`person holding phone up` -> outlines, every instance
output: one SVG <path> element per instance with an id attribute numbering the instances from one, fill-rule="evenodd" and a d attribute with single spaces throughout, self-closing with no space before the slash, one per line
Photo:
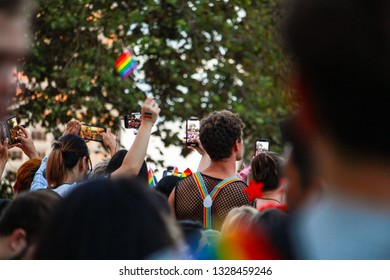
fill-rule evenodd
<path id="1" fill-rule="evenodd" d="M 35 175 L 33 182 L 31 186 L 31 191 L 44 188 L 51 188 L 62 196 L 66 196 L 74 189 L 78 187 L 78 183 L 85 180 L 92 169 L 88 148 L 84 140 L 78 135 L 81 127 L 81 123 L 75 120 L 69 122 L 63 136 L 53 143 L 53 149 L 49 156 L 44 158 L 40 167 Z M 120 168 L 110 175 L 112 177 L 133 177 L 137 175 L 145 158 L 152 128 L 158 117 L 160 109 L 153 97 L 148 97 L 145 101 L 142 108 L 142 124 L 134 142 L 126 156 Z M 111 134 L 107 132 L 103 134 L 103 139 L 105 143 L 114 143 L 110 137 Z M 109 145 L 110 150 L 115 146 Z"/>

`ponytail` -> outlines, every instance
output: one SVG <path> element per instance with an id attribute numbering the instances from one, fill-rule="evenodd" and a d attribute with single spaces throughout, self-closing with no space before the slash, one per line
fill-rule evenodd
<path id="1" fill-rule="evenodd" d="M 52 145 L 53 149 L 48 158 L 46 172 L 46 177 L 50 188 L 55 188 L 64 183 L 66 179 L 67 175 L 67 171 L 73 169 L 82 157 L 89 157 L 88 147 L 87 146 L 82 138 L 76 135 L 72 134 L 68 134 L 55 141 Z"/>
<path id="2" fill-rule="evenodd" d="M 46 172 L 47 181 L 50 188 L 54 188 L 61 184 L 61 182 L 64 182 L 66 178 L 66 170 L 62 153 L 62 142 L 56 141 L 52 144 L 53 149 L 48 158 Z"/>

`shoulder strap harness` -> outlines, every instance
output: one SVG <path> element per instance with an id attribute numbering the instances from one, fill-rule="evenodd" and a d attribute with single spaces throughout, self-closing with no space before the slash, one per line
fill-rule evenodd
<path id="1" fill-rule="evenodd" d="M 211 193 L 209 194 L 200 172 L 199 171 L 193 174 L 195 182 L 196 182 L 198 189 L 203 200 L 203 204 L 204 208 L 203 215 L 204 228 L 207 229 L 211 229 L 211 208 L 213 201 L 216 197 L 222 188 L 229 184 L 238 181 L 242 181 L 237 176 L 233 176 L 225 179 L 215 186 Z"/>

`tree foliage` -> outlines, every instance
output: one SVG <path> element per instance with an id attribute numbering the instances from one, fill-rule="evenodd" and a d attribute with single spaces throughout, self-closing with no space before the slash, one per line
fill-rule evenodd
<path id="1" fill-rule="evenodd" d="M 199 0 L 195 1 L 153 0 L 114 1 L 110 0 L 41 0 L 34 18 L 33 43 L 31 54 L 26 60 L 23 70 L 30 81 L 17 96 L 20 117 L 29 120 L 31 124 L 39 123 L 58 134 L 57 127 L 73 118 L 114 128 L 118 127 L 122 115 L 137 111 L 138 102 L 144 98 L 141 84 L 147 84 L 162 108 L 162 117 L 166 120 L 183 120 L 191 116 L 202 116 L 211 111 L 225 109 L 238 113 L 246 124 L 245 135 L 247 144 L 252 143 L 256 137 L 270 138 L 274 144 L 280 144 L 278 123 L 290 109 L 286 102 L 286 81 L 287 61 L 278 43 L 276 28 L 281 11 L 277 0 Z M 122 81 L 114 68 L 115 61 L 126 47 L 131 47 L 141 64 L 136 75 Z M 166 144 L 178 143 L 178 135 L 160 129 L 157 134 L 162 135 Z"/>

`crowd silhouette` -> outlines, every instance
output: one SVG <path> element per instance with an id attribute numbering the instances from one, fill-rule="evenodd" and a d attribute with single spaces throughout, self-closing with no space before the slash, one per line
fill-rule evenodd
<path id="1" fill-rule="evenodd" d="M 110 129 L 87 129 L 79 134 L 85 124 L 78 120 L 72 120 L 66 126 L 62 136 L 53 142 L 51 152 L 43 158 L 38 155 L 32 137 L 26 128 L 9 121 L 10 87 L 7 72 L 25 50 L 18 40 L 6 45 L 0 38 L 0 113 L 1 117 L 0 170 L 1 176 L 8 161 L 8 150 L 21 149 L 29 159 L 17 171 L 13 200 L 0 199 L 0 259 L 201 259 L 390 259 L 390 236 L 390 127 L 387 122 L 390 87 L 390 2 L 386 0 L 294 0 L 289 3 L 284 20 L 281 24 L 281 33 L 286 51 L 291 55 L 293 67 L 292 85 L 300 103 L 300 109 L 280 125 L 284 146 L 283 155 L 257 147 L 249 165 L 237 170 L 235 164 L 243 159 L 245 126 L 237 113 L 224 110 L 213 112 L 201 118 L 199 128 L 192 124 L 185 138 L 188 147 L 201 155 L 198 170 L 164 176 L 156 185 L 151 187 L 146 157 L 152 129 L 162 112 L 154 98 L 150 96 L 144 100 L 137 125 L 137 134 L 129 150 L 119 149 L 118 140 Z M 0 18 L 6 23 L 24 12 L 25 0 L 0 2 Z M 92 166 L 86 139 L 99 140 L 109 150 L 110 157 Z M 12 36 L 23 36 L 26 30 L 20 30 Z M 0 27 L 0 33 L 10 27 L 5 24 Z"/>

